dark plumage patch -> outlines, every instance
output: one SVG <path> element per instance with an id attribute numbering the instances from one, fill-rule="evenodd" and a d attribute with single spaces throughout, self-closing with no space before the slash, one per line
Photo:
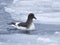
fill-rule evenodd
<path id="1" fill-rule="evenodd" d="M 16 25 L 14 24 L 16 23 L 12 22 L 13 25 Z"/>
<path id="2" fill-rule="evenodd" d="M 22 22 L 23 23 L 19 23 L 18 26 L 27 27 L 27 24 Z"/>
<path id="3" fill-rule="evenodd" d="M 17 23 L 12 22 L 10 23 L 9 24 L 9 25 L 13 24 L 14 25 Z"/>

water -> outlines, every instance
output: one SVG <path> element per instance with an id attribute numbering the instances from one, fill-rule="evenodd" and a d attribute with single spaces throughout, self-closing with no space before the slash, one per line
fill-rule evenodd
<path id="1" fill-rule="evenodd" d="M 51 7 L 51 3 L 55 3 L 57 2 L 53 1 L 48 0 L 50 1 L 45 0 L 46 1 L 48 2 L 45 2 L 44 1 L 44 0 L 42 2 L 41 0 L 41 4 L 42 6 L 41 7 L 43 6 L 44 8 L 43 9 L 41 8 L 41 13 L 40 10 L 39 12 L 40 8 L 38 11 L 38 8 L 35 7 L 35 9 L 32 5 L 34 5 L 36 3 L 36 6 L 40 6 L 38 5 L 40 1 L 37 1 L 37 3 L 35 2 L 36 0 L 35 1 L 33 0 L 33 2 L 31 1 L 29 1 L 28 5 L 26 2 L 28 2 L 26 1 L 28 0 L 25 0 L 25 2 L 24 1 L 21 2 L 20 6 L 16 4 L 20 4 L 16 2 L 14 2 L 14 5 L 12 0 L 7 2 L 6 2 L 3 0 L 4 1 L 0 1 L 1 2 L 0 5 L 0 45 L 60 45 L 60 24 L 59 26 L 60 22 L 59 20 L 60 18 L 60 11 L 55 11 L 59 9 L 56 9 L 60 6 L 58 5 L 56 6 L 59 6 L 55 8 L 56 4 L 55 5 L 53 10 Z M 21 21 L 26 19 L 27 17 L 26 13 L 27 14 L 31 12 L 32 12 L 37 15 L 34 15 L 37 17 L 37 21 L 34 21 L 36 27 L 35 31 L 30 31 L 30 33 L 25 33 L 22 31 L 20 31 L 17 29 L 8 25 L 8 23 L 14 21 L 12 22 L 17 21 Z M 27 6 L 23 9 L 19 10 L 21 7 L 24 7 L 24 5 Z M 47 12 L 46 8 L 50 8 L 49 9 Z M 45 7 L 44 6 L 44 4 L 48 6 Z M 25 8 L 29 7 L 28 8 L 29 9 L 25 9 Z M 33 7 L 30 7 L 28 6 L 32 6 Z M 23 3 L 27 4 L 23 4 L 21 3 Z M 19 0 L 17 1 L 20 2 Z M 58 0 L 56 1 L 59 2 Z M 46 4 L 48 3 L 48 5 Z M 24 10 L 24 14 L 23 12 Z M 6 7 L 8 8 L 5 8 Z M 11 10 L 12 9 L 14 10 Z M 28 12 L 25 12 L 26 11 Z"/>

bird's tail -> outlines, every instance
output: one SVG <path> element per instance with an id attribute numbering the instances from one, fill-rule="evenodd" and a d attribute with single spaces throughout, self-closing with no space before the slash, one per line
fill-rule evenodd
<path id="1" fill-rule="evenodd" d="M 12 23 L 8 23 L 8 25 L 15 25 L 17 23 L 14 22 L 10 22 Z"/>

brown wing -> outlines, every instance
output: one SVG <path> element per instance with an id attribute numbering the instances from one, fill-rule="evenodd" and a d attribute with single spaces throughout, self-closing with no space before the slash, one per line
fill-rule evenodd
<path id="1" fill-rule="evenodd" d="M 21 23 L 19 23 L 18 26 L 27 27 L 27 24 L 23 22 Z"/>

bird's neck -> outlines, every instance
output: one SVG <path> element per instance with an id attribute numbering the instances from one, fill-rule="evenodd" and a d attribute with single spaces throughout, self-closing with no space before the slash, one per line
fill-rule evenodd
<path id="1" fill-rule="evenodd" d="M 33 19 L 32 18 L 28 18 L 26 22 L 27 26 L 28 29 L 31 25 L 33 21 Z"/>
<path id="2" fill-rule="evenodd" d="M 27 24 L 31 24 L 33 21 L 32 17 L 31 20 L 29 17 L 26 22 Z"/>

